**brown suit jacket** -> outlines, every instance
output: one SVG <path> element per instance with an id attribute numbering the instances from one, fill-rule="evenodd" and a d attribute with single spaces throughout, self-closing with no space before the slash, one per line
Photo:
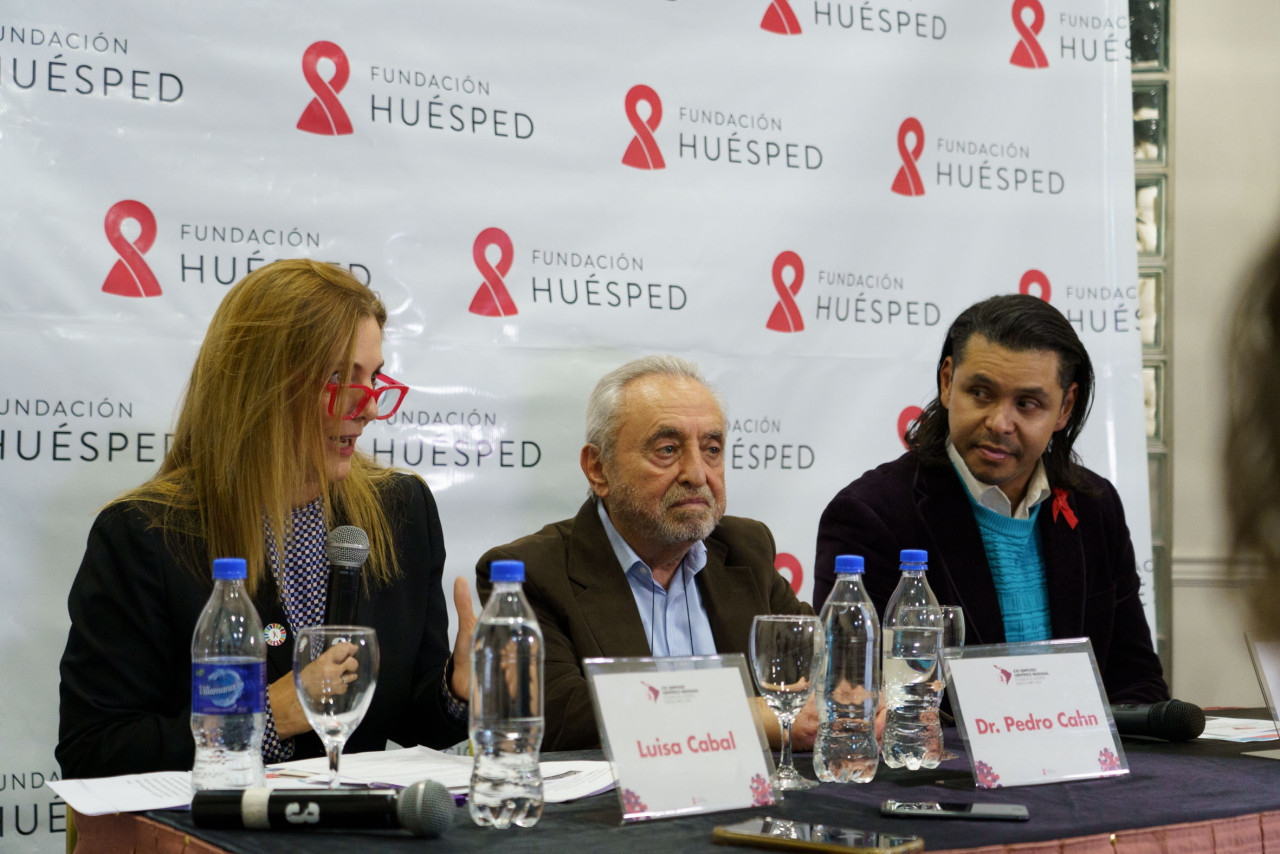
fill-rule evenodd
<path id="1" fill-rule="evenodd" d="M 543 634 L 545 654 L 545 713 L 544 751 L 599 747 L 599 737 L 582 658 L 650 656 L 649 643 L 630 587 L 598 516 L 594 499 L 589 499 L 574 518 L 550 524 L 533 534 L 488 551 L 477 564 L 477 585 L 483 602 L 490 595 L 489 566 L 492 560 L 515 559 L 525 562 L 524 592 L 537 616 Z M 725 516 L 705 541 L 708 563 L 695 577 L 719 653 L 747 653 L 751 623 L 756 614 L 813 613 L 808 605 L 799 601 L 786 581 L 774 568 L 775 542 L 765 524 L 745 518 Z"/>

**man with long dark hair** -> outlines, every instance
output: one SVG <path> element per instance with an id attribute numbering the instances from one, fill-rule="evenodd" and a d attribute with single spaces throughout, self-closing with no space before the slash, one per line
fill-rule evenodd
<path id="1" fill-rule="evenodd" d="M 846 553 L 865 556 L 867 589 L 882 615 L 898 580 L 898 551 L 906 547 L 929 550 L 929 582 L 940 602 L 964 607 L 967 644 L 987 644 L 1089 636 L 1111 702 L 1154 702 L 1169 696 L 1142 606 L 1135 558 L 1118 493 L 1107 480 L 1083 467 L 1072 449 L 1091 408 L 1094 378 L 1090 358 L 1069 322 L 1054 307 L 1030 295 L 993 296 L 964 311 L 949 328 L 936 371 L 938 394 L 906 433 L 908 453 L 863 475 L 838 493 L 823 513 L 818 532 L 814 606 L 820 608 L 834 584 L 834 557 Z"/>

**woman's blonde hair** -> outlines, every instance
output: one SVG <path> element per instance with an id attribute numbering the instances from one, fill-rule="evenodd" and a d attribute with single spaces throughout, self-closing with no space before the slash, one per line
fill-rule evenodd
<path id="1" fill-rule="evenodd" d="M 294 504 L 308 483 L 318 483 L 328 521 L 336 517 L 364 529 L 370 536 L 370 556 L 365 565 L 366 578 L 387 582 L 399 572 L 379 492 L 391 474 L 357 450 L 346 479 L 330 483 L 325 472 L 326 429 L 318 410 L 323 389 L 336 363 L 342 384 L 349 383 L 358 326 L 368 317 L 384 327 L 387 311 L 375 293 L 338 267 L 301 258 L 269 263 L 233 285 L 214 314 L 187 384 L 172 444 L 156 476 L 117 500 L 136 502 L 165 533 L 168 545 L 199 572 L 209 572 L 210 559 L 221 556 L 245 557 L 248 564 L 247 588 L 255 594 L 270 568 L 266 564 L 264 517 L 281 556 Z M 206 552 L 190 551 L 201 541 Z"/>
<path id="2" fill-rule="evenodd" d="M 1241 294 L 1228 335 L 1228 419 L 1224 463 L 1226 502 L 1232 558 L 1236 573 L 1252 583 L 1253 627 L 1270 637 L 1280 636 L 1280 623 L 1275 604 L 1280 591 L 1280 385 L 1276 378 L 1277 362 L 1280 358 L 1280 239 L 1269 248 Z"/>

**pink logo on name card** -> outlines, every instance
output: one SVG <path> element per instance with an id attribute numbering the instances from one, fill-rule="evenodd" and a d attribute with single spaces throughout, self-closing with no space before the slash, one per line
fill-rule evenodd
<path id="1" fill-rule="evenodd" d="M 784 35 L 800 34 L 802 30 L 797 17 L 787 0 L 771 0 L 770 4 L 763 17 L 760 26 L 764 30 Z"/>
<path id="2" fill-rule="evenodd" d="M 157 224 L 154 214 L 144 203 L 134 200 L 123 200 L 112 206 L 106 215 L 104 225 L 107 239 L 119 257 L 109 272 L 102 286 L 102 292 L 125 297 L 153 297 L 162 295 L 162 290 L 155 276 L 143 258 L 152 246 L 157 235 Z M 123 226 L 126 221 L 136 222 L 140 230 L 137 240 L 131 241 L 123 234 Z"/>
<path id="3" fill-rule="evenodd" d="M 642 170 L 659 170 L 665 168 L 665 162 L 653 134 L 662 119 L 662 106 L 660 98 L 654 90 L 647 85 L 639 84 L 632 87 L 628 92 L 625 99 L 625 109 L 627 117 L 636 134 L 626 150 L 622 159 L 623 164 Z M 638 105 L 643 102 L 649 106 L 649 117 L 643 120 L 638 113 Z"/>
<path id="4" fill-rule="evenodd" d="M 804 570 L 799 560 L 794 555 L 784 552 L 778 552 L 775 558 L 775 570 L 787 576 L 793 592 L 799 594 L 804 578 Z"/>
<path id="5" fill-rule="evenodd" d="M 1039 0 L 1014 0 L 1012 7 L 1012 16 L 1015 28 L 1019 34 L 1020 39 L 1011 56 L 1010 63 L 1015 66 L 1032 69 L 1047 68 L 1049 63 L 1045 54 L 1036 37 L 1041 31 L 1045 22 L 1045 12 Z M 1028 27 L 1023 14 L 1028 9 L 1032 11 L 1032 21 Z"/>
<path id="6" fill-rule="evenodd" d="M 904 447 L 908 447 L 906 439 L 906 434 L 911 424 L 923 414 L 923 410 L 917 406 L 908 406 L 901 411 L 898 417 L 897 424 L 897 434 Z"/>
<path id="7" fill-rule="evenodd" d="M 926 192 L 916 165 L 924 149 L 924 132 L 921 122 L 913 117 L 908 117 L 900 126 L 898 133 L 898 149 L 903 164 L 898 171 L 892 186 L 892 192 L 909 197 L 920 196 Z M 907 148 L 907 138 L 914 135 L 915 141 L 911 148 Z"/>
<path id="8" fill-rule="evenodd" d="M 776 331 L 787 333 L 804 331 L 803 319 L 795 298 L 802 286 L 804 277 L 804 268 L 802 260 L 794 251 L 784 251 L 777 256 L 772 266 L 772 276 L 773 284 L 779 298 L 766 324 L 767 328 Z M 785 283 L 784 274 L 789 268 L 792 273 L 792 280 L 789 286 Z"/>
<path id="9" fill-rule="evenodd" d="M 1019 292 L 1025 295 L 1030 294 L 1033 286 L 1037 288 L 1036 296 L 1046 302 L 1050 302 L 1052 289 L 1048 277 L 1038 269 L 1030 269 L 1025 272 L 1021 278 L 1019 285 Z"/>
<path id="10" fill-rule="evenodd" d="M 485 280 L 476 292 L 469 307 L 469 313 L 493 317 L 505 317 L 517 314 L 518 310 L 504 282 L 505 277 L 510 270 L 514 257 L 513 243 L 508 235 L 500 228 L 492 227 L 484 230 L 477 237 L 473 245 L 473 261 Z M 496 265 L 490 263 L 486 251 L 493 246 L 499 247 L 500 256 Z"/>
<path id="11" fill-rule="evenodd" d="M 309 46 L 303 56 L 302 64 L 304 77 L 315 95 L 303 112 L 296 125 L 299 130 L 320 135 L 333 136 L 353 134 L 353 128 L 350 120 L 338 97 L 350 78 L 350 64 L 344 52 L 337 44 L 327 41 L 318 41 Z M 335 68 L 333 76 L 326 81 L 320 74 L 318 64 L 323 58 L 332 62 Z"/>

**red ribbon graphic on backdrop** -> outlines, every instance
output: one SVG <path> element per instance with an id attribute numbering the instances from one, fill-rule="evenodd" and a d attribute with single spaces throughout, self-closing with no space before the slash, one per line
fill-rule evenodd
<path id="1" fill-rule="evenodd" d="M 908 447 L 906 440 L 906 433 L 912 422 L 919 418 L 923 414 L 923 410 L 917 406 L 908 406 L 902 410 L 898 417 L 897 426 L 897 434 L 904 447 Z"/>
<path id="2" fill-rule="evenodd" d="M 1038 287 L 1038 297 L 1048 303 L 1051 297 L 1051 286 L 1048 277 L 1038 269 L 1030 269 L 1025 272 L 1021 278 L 1019 285 L 1019 292 L 1024 295 L 1029 294 L 1033 285 Z"/>
<path id="3" fill-rule="evenodd" d="M 473 245 L 473 258 L 476 266 L 484 278 L 484 282 L 474 295 L 469 308 L 469 313 L 493 317 L 504 317 L 517 314 L 518 310 L 504 284 L 504 277 L 510 270 L 514 257 L 514 251 L 511 239 L 501 228 L 492 227 L 484 230 L 477 237 Z M 499 247 L 501 254 L 496 267 L 488 262 L 486 252 L 491 245 Z"/>
<path id="4" fill-rule="evenodd" d="M 789 582 L 794 593 L 799 594 L 804 577 L 804 571 L 799 561 L 794 555 L 784 552 L 779 552 L 774 559 L 775 570 L 781 572 L 785 571 L 790 577 Z"/>
<path id="5" fill-rule="evenodd" d="M 1049 67 L 1048 60 L 1036 37 L 1042 30 L 1045 20 L 1045 13 L 1039 0 L 1014 0 L 1012 11 L 1013 22 L 1020 36 L 1020 40 L 1014 50 L 1009 63 L 1020 67 L 1036 69 Z M 1029 8 L 1033 13 L 1033 18 L 1029 28 L 1025 22 L 1022 13 Z"/>
<path id="6" fill-rule="evenodd" d="M 125 297 L 152 297 L 161 295 L 162 291 L 157 279 L 143 258 L 153 244 L 157 234 L 157 224 L 154 215 L 145 204 L 134 200 L 123 200 L 110 207 L 105 219 L 104 226 L 107 238 L 119 257 L 109 272 L 102 286 L 102 292 Z M 123 224 L 129 220 L 137 222 L 140 228 L 140 234 L 135 242 L 130 242 L 122 232 Z"/>
<path id="7" fill-rule="evenodd" d="M 623 164 L 642 170 L 657 170 L 665 168 L 665 162 L 652 133 L 658 126 L 662 117 L 662 105 L 657 93 L 647 85 L 639 84 L 629 90 L 625 99 L 625 109 L 627 117 L 636 134 L 630 143 L 622 159 Z M 640 118 L 636 109 L 641 101 L 650 106 L 650 114 L 647 120 Z"/>
<path id="8" fill-rule="evenodd" d="M 784 251 L 777 256 L 772 266 L 772 277 L 774 286 L 779 298 L 766 324 L 768 329 L 786 333 L 803 331 L 804 325 L 800 310 L 794 299 L 803 285 L 804 269 L 802 260 L 794 251 Z M 793 271 L 793 280 L 789 288 L 784 282 L 783 273 L 788 267 Z"/>
<path id="9" fill-rule="evenodd" d="M 318 41 L 309 46 L 304 54 L 302 64 L 304 77 L 316 96 L 310 101 L 296 125 L 299 130 L 321 135 L 331 136 L 353 134 L 353 128 L 349 118 L 337 96 L 345 86 L 350 76 L 350 65 L 345 53 L 338 45 L 328 41 Z M 321 59 L 329 59 L 335 66 L 334 76 L 328 82 L 319 75 L 318 64 Z"/>
<path id="10" fill-rule="evenodd" d="M 771 0 L 770 6 L 766 11 L 761 22 L 760 27 L 764 30 L 784 35 L 801 34 L 801 26 L 794 12 L 789 4 L 788 0 Z"/>
<path id="11" fill-rule="evenodd" d="M 924 132 L 921 124 L 915 117 L 908 117 L 901 125 L 898 132 L 898 148 L 903 164 L 896 176 L 892 186 L 893 192 L 906 196 L 920 196 L 926 192 L 915 163 L 922 154 L 924 146 Z M 908 134 L 915 134 L 915 145 L 909 151 L 906 145 Z"/>

